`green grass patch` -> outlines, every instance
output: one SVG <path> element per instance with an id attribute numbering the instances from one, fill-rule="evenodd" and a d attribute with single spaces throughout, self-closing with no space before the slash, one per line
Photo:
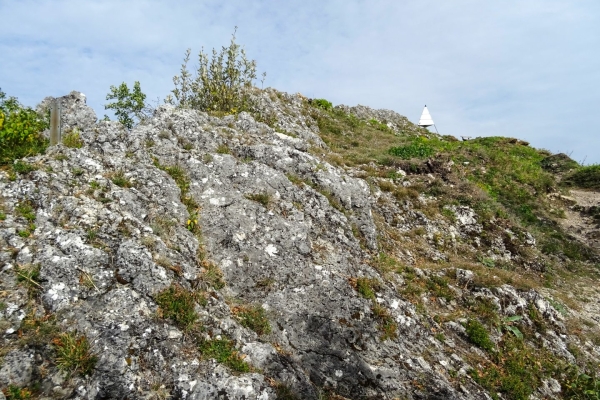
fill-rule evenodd
<path id="1" fill-rule="evenodd" d="M 24 174 L 34 171 L 38 169 L 37 167 L 22 160 L 17 160 L 12 164 L 12 168 L 15 173 Z"/>
<path id="2" fill-rule="evenodd" d="M 7 388 L 3 389 L 2 391 L 7 400 L 24 400 L 31 399 L 34 393 L 28 388 L 22 388 L 18 386 L 10 384 Z"/>
<path id="3" fill-rule="evenodd" d="M 229 147 L 225 144 L 222 144 L 218 146 L 216 150 L 216 153 L 221 154 L 230 154 L 231 152 Z"/>
<path id="4" fill-rule="evenodd" d="M 235 349 L 232 341 L 223 337 L 222 339 L 217 339 L 202 341 L 199 345 L 199 349 L 205 358 L 213 358 L 218 362 L 227 366 L 234 371 L 242 373 L 250 372 L 250 367 L 243 359 Z"/>
<path id="5" fill-rule="evenodd" d="M 427 158 L 432 156 L 435 152 L 434 148 L 427 145 L 424 141 L 419 140 L 405 146 L 393 147 L 388 150 L 389 154 L 399 157 L 403 159 L 420 158 Z"/>
<path id="6" fill-rule="evenodd" d="M 565 384 L 565 377 L 563 370 L 565 363 L 561 361 L 544 349 L 537 349 L 527 344 L 522 340 L 512 336 L 506 336 L 499 345 L 499 351 L 491 356 L 492 361 L 486 363 L 479 368 L 470 371 L 471 377 L 490 392 L 493 398 L 498 398 L 499 393 L 510 399 L 529 399 L 530 395 L 534 393 L 535 389 L 540 386 L 543 379 L 549 377 L 554 377 Z M 585 399 L 586 397 L 567 397 Z"/>
<path id="7" fill-rule="evenodd" d="M 447 301 L 454 299 L 455 295 L 454 291 L 449 287 L 447 278 L 437 276 L 433 276 L 428 278 L 426 282 L 426 287 L 434 296 L 443 298 Z"/>
<path id="8" fill-rule="evenodd" d="M 371 310 L 374 316 L 378 322 L 378 329 L 381 333 L 381 340 L 392 339 L 397 337 L 397 325 L 395 321 L 387 309 L 379 304 L 374 300 L 372 305 Z"/>
<path id="9" fill-rule="evenodd" d="M 29 222 L 32 222 L 36 220 L 35 210 L 30 202 L 25 201 L 18 204 L 15 208 L 15 210 L 19 216 L 23 217 L 25 219 Z"/>
<path id="10" fill-rule="evenodd" d="M 250 200 L 257 202 L 262 205 L 266 208 L 270 205 L 271 197 L 268 193 L 264 192 L 263 193 L 251 194 L 247 194 L 245 197 Z"/>
<path id="11" fill-rule="evenodd" d="M 132 187 L 132 185 L 129 179 L 127 178 L 122 170 L 119 170 L 111 175 L 110 180 L 116 185 L 123 188 L 128 188 Z"/>
<path id="12" fill-rule="evenodd" d="M 62 144 L 67 147 L 72 148 L 79 148 L 83 147 L 84 143 L 84 142 L 80 136 L 80 134 L 76 129 L 65 135 L 62 139 Z"/>
<path id="13" fill-rule="evenodd" d="M 158 294 L 155 299 L 156 303 L 160 306 L 160 310 L 159 315 L 166 319 L 170 319 L 179 327 L 184 330 L 188 329 L 198 320 L 198 316 L 195 310 L 195 304 L 199 299 L 199 295 L 178 285 L 172 285 Z"/>
<path id="14" fill-rule="evenodd" d="M 204 283 L 204 284 L 217 290 L 221 289 L 225 287 L 226 283 L 223 276 L 223 273 L 215 263 L 209 260 L 205 259 L 201 261 L 201 265 L 203 270 L 201 275 L 199 276 L 199 280 Z"/>
<path id="15" fill-rule="evenodd" d="M 375 298 L 375 290 L 378 286 L 378 281 L 375 279 L 362 277 L 352 280 L 353 286 L 358 293 L 364 298 L 372 300 L 376 299 Z"/>
<path id="16" fill-rule="evenodd" d="M 251 305 L 247 306 L 242 306 L 234 307 L 232 311 L 239 321 L 241 325 L 250 329 L 257 333 L 258 335 L 262 335 L 271 333 L 271 327 L 265 311 L 260 305 Z"/>

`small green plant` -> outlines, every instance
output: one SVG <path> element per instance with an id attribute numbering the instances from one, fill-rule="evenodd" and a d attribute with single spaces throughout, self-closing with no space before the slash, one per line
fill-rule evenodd
<path id="1" fill-rule="evenodd" d="M 7 400 L 24 400 L 31 399 L 33 394 L 28 388 L 22 388 L 18 386 L 10 384 L 7 388 L 3 390 L 3 392 Z"/>
<path id="2" fill-rule="evenodd" d="M 512 316 L 504 318 L 502 322 L 502 326 L 504 330 L 511 332 L 515 337 L 519 339 L 523 339 L 523 335 L 521 331 L 515 326 L 512 324 L 515 322 L 521 321 L 522 317 L 517 315 L 516 316 Z"/>
<path id="3" fill-rule="evenodd" d="M 271 200 L 271 198 L 269 194 L 265 192 L 261 193 L 255 194 L 249 194 L 245 196 L 248 199 L 259 203 L 265 207 L 268 207 Z"/>
<path id="4" fill-rule="evenodd" d="M 289 387 L 289 386 L 282 382 L 275 382 L 274 387 L 277 396 L 277 400 L 300 400 L 298 396 L 294 393 L 293 389 Z"/>
<path id="5" fill-rule="evenodd" d="M 477 258 L 477 260 L 485 266 L 489 268 L 494 268 L 496 265 L 495 261 L 493 258 L 482 256 L 484 255 L 478 255 Z"/>
<path id="6" fill-rule="evenodd" d="M 37 167 L 33 165 L 21 160 L 17 160 L 12 166 L 15 173 L 24 174 L 34 171 L 38 169 Z"/>
<path id="7" fill-rule="evenodd" d="M 194 233 L 199 233 L 198 217 L 197 213 L 193 212 L 195 213 L 190 214 L 186 224 L 186 228 L 191 232 Z"/>
<path id="8" fill-rule="evenodd" d="M 77 373 L 83 376 L 90 374 L 98 361 L 98 357 L 92 353 L 88 340 L 85 336 L 78 336 L 76 332 L 68 332 L 59 335 L 52 342 L 57 354 L 55 361 L 59 369 L 66 371 L 70 374 Z"/>
<path id="9" fill-rule="evenodd" d="M 375 317 L 378 321 L 378 328 L 382 334 L 381 336 L 381 340 L 392 339 L 397 337 L 397 325 L 394 319 L 386 308 L 382 306 L 375 301 L 374 300 L 371 309 Z"/>
<path id="10" fill-rule="evenodd" d="M 241 325 L 250 329 L 257 333 L 258 335 L 262 335 L 271 333 L 271 327 L 265 311 L 260 305 L 255 305 L 251 306 L 239 306 L 232 309 L 233 314 L 237 317 Z"/>
<path id="11" fill-rule="evenodd" d="M 374 279 L 363 277 L 359 277 L 361 278 L 357 278 L 351 282 L 359 294 L 364 298 L 374 300 L 375 298 L 375 294 L 374 287 L 378 287 L 378 283 L 376 279 Z"/>
<path id="12" fill-rule="evenodd" d="M 40 281 L 40 266 L 36 264 L 33 265 L 29 264 L 27 265 L 20 265 L 15 268 L 15 272 L 17 275 L 17 281 L 27 287 L 29 297 L 34 298 L 39 292 L 42 288 Z"/>
<path id="13" fill-rule="evenodd" d="M 203 272 L 199 277 L 200 281 L 205 283 L 207 285 L 212 287 L 217 290 L 221 289 L 225 286 L 225 282 L 223 278 L 223 273 L 216 264 L 206 259 L 201 261 Z"/>
<path id="14" fill-rule="evenodd" d="M 6 220 L 6 216 L 5 212 L 1 211 L 0 212 L 0 221 L 2 221 Z"/>
<path id="15" fill-rule="evenodd" d="M 80 176 L 84 174 L 84 170 L 80 168 L 73 168 L 72 171 L 73 175 L 76 176 Z"/>
<path id="16" fill-rule="evenodd" d="M 173 320 L 176 325 L 185 330 L 189 329 L 197 320 L 198 316 L 194 309 L 196 304 L 197 296 L 192 292 L 178 285 L 171 285 L 170 287 L 162 291 L 156 296 L 155 300 L 160 307 L 160 314 L 164 318 Z"/>
<path id="17" fill-rule="evenodd" d="M 86 232 L 86 237 L 89 243 L 93 242 L 96 238 L 98 233 L 97 229 L 88 229 Z"/>
<path id="18" fill-rule="evenodd" d="M 451 301 L 455 297 L 455 293 L 450 288 L 448 284 L 448 280 L 446 278 L 437 276 L 433 276 L 428 278 L 426 284 L 427 289 L 435 296 L 443 298 L 447 301 Z"/>
<path id="19" fill-rule="evenodd" d="M 147 115 L 145 102 L 146 96 L 141 90 L 140 84 L 137 80 L 134 84 L 132 92 L 124 81 L 119 87 L 110 86 L 110 93 L 106 95 L 106 100 L 116 100 L 116 102 L 110 103 L 105 105 L 105 109 L 113 109 L 118 120 L 120 122 L 128 129 L 132 129 L 136 120 L 143 120 Z"/>
<path id="20" fill-rule="evenodd" d="M 84 142 L 80 135 L 79 131 L 77 129 L 73 129 L 70 133 L 66 134 L 62 139 L 62 144 L 67 147 L 72 148 L 81 148 L 84 144 Z"/>
<path id="21" fill-rule="evenodd" d="M 132 186 L 132 185 L 129 179 L 127 178 L 122 170 L 116 171 L 118 172 L 113 173 L 111 177 L 111 181 L 116 185 L 123 188 L 128 188 Z"/>
<path id="22" fill-rule="evenodd" d="M 36 218 L 35 211 L 32 206 L 31 203 L 26 201 L 26 202 L 19 203 L 15 208 L 16 211 L 18 215 L 24 218 L 29 222 L 33 222 Z"/>
<path id="23" fill-rule="evenodd" d="M 221 154 L 230 154 L 230 148 L 225 144 L 221 144 L 217 147 L 216 152 L 216 153 Z"/>
<path id="24" fill-rule="evenodd" d="M 472 343 L 485 350 L 490 351 L 494 350 L 494 344 L 489 337 L 489 335 L 485 327 L 480 322 L 475 319 L 469 319 L 466 325 L 466 332 L 469 339 Z"/>
<path id="25" fill-rule="evenodd" d="M 217 339 L 202 341 L 199 345 L 199 349 L 204 356 L 208 358 L 213 358 L 218 362 L 227 366 L 234 371 L 244 373 L 250 371 L 250 367 L 243 359 L 235 349 L 232 341 L 223 337 L 222 339 Z"/>

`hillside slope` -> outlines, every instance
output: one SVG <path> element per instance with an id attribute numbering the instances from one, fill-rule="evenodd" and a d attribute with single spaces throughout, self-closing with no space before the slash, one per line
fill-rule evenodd
<path id="1" fill-rule="evenodd" d="M 594 212 L 573 207 L 554 173 L 541 162 L 550 155 L 511 138 L 485 138 L 464 142 L 431 134 L 392 111 L 342 106 L 330 109 L 308 99 L 268 89 L 256 92 L 260 112 L 223 116 L 164 106 L 129 132 L 119 122 L 98 121 L 77 91 L 63 98 L 64 128 L 83 141 L 52 147 L 45 154 L 23 159 L 0 175 L 2 218 L 0 222 L 0 325 L 3 335 L 0 387 L 9 399 L 29 394 L 39 398 L 332 399 L 374 399 L 595 398 L 599 392 L 596 379 L 600 350 L 597 249 L 571 234 L 559 222 L 566 212 Z"/>

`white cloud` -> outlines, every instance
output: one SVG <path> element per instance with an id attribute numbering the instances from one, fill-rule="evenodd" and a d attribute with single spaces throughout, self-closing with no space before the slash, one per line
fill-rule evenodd
<path id="1" fill-rule="evenodd" d="M 516 136 L 553 151 L 573 151 L 574 159 L 600 163 L 600 140 L 594 118 L 600 99 L 600 56 L 595 49 L 600 48 L 600 35 L 594 34 L 600 24 L 600 5 L 597 1 L 521 0 L 490 2 L 463 0 L 442 3 L 434 1 L 298 1 L 181 1 L 135 0 L 126 1 L 22 0 L 0 2 L 3 23 L 0 27 L 0 87 L 9 94 L 18 96 L 24 104 L 34 105 L 44 97 L 63 95 L 74 89 L 84 92 L 100 117 L 104 114 L 103 105 L 110 85 L 139 80 L 149 98 L 164 97 L 172 87 L 171 77 L 178 72 L 186 47 L 192 48 L 195 57 L 202 46 L 208 49 L 228 44 L 234 26 L 238 25 L 238 41 L 258 63 L 258 71 L 268 71 L 266 86 L 351 105 L 359 103 L 374 107 L 393 109 L 415 121 L 426 102 L 442 133 L 471 136 L 490 135 Z"/>

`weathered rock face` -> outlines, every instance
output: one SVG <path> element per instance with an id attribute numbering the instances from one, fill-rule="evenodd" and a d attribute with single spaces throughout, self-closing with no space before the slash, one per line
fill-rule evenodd
<path id="1" fill-rule="evenodd" d="M 93 128 L 97 120 L 96 115 L 92 108 L 86 105 L 86 96 L 81 92 L 73 91 L 67 95 L 57 98 L 61 114 L 60 124 L 62 133 L 64 135 L 76 129 L 80 131 L 85 131 Z M 37 112 L 44 114 L 50 109 L 51 103 L 56 98 L 46 97 L 37 107 Z"/>
<path id="2" fill-rule="evenodd" d="M 470 367 L 459 344 L 449 353 L 433 335 L 433 320 L 421 314 L 397 290 L 401 278 L 386 279 L 372 266 L 378 250 L 378 232 L 373 212 L 406 231 L 420 225 L 433 241 L 444 230 L 448 247 L 460 237 L 475 247 L 482 225 L 468 207 L 453 207 L 456 223 L 434 222 L 405 203 L 404 209 L 379 200 L 387 195 L 373 192 L 368 183 L 326 163 L 307 151 L 325 145 L 299 110 L 302 97 L 286 95 L 278 102 L 263 92 L 264 107 L 276 117 L 285 135 L 243 113 L 219 119 L 197 111 L 160 106 L 151 119 L 128 132 L 117 122 L 96 122 L 82 95 L 73 92 L 64 100 L 65 126 L 80 128 L 85 145 L 81 150 L 55 146 L 45 154 L 26 160 L 40 168 L 11 182 L 4 174 L 0 180 L 6 219 L 0 223 L 2 274 L 0 290 L 8 293 L 1 312 L 4 344 L 8 350 L 0 371 L 0 385 L 26 386 L 38 379 L 43 395 L 85 399 L 120 398 L 275 399 L 282 384 L 303 399 L 318 398 L 329 391 L 351 399 L 436 398 L 489 398 L 485 392 L 466 375 Z M 217 263 L 228 285 L 219 290 L 209 288 L 205 305 L 196 304 L 205 340 L 229 337 L 254 371 L 238 374 L 201 353 L 191 337 L 158 314 L 157 295 L 174 283 L 186 289 L 195 289 L 208 273 L 202 257 Z M 88 337 L 99 359 L 90 376 L 66 378 L 48 359 L 53 347 L 46 342 L 19 349 L 17 334 L 27 314 L 54 315 L 61 331 L 75 331 Z M 500 314 L 511 315 L 533 305 L 545 313 L 557 331 L 564 330 L 559 313 L 535 292 L 519 294 L 513 287 L 478 293 L 498 303 Z M 231 310 L 237 304 L 257 304 L 266 311 L 272 330 L 262 336 L 242 326 Z M 197 204 L 201 237 L 188 229 L 192 217 L 183 202 L 181 189 L 164 167 L 177 166 L 190 178 L 187 193 Z M 24 265 L 39 265 L 40 304 L 33 307 L 26 290 L 18 284 L 16 270 Z M 355 288 L 357 278 L 377 279 L 372 300 L 360 295 Z M 29 226 L 16 209 L 27 202 L 35 211 L 35 231 L 19 235 Z M 473 276 L 467 272 L 455 273 L 464 290 Z M 570 355 L 560 335 L 552 340 L 566 358 Z M 399 126 L 402 118 L 384 112 L 381 116 Z M 411 253 L 398 248 L 398 258 L 411 262 Z M 466 378 L 459 385 L 450 378 L 450 371 Z M 431 259 L 447 257 L 432 246 Z M 464 327 L 454 323 L 459 332 L 456 341 L 464 339 Z M 393 333 L 385 335 L 385 322 L 395 325 Z M 116 175 L 130 183 L 117 186 Z"/>

